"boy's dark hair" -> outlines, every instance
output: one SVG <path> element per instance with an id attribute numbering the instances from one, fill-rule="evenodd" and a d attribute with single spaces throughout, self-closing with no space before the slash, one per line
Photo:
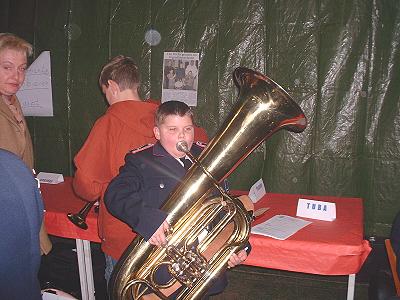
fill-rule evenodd
<path id="1" fill-rule="evenodd" d="M 188 105 L 183 102 L 177 101 L 169 101 L 161 104 L 158 108 L 155 115 L 155 122 L 156 126 L 160 126 L 164 121 L 167 116 L 172 115 L 178 115 L 182 117 L 186 115 L 188 115 L 194 122 L 193 113 L 191 109 Z"/>
<path id="2" fill-rule="evenodd" d="M 99 77 L 99 81 L 100 89 L 103 85 L 108 87 L 108 80 L 112 80 L 116 82 L 121 90 L 122 91 L 126 89 L 137 89 L 140 84 L 140 75 L 139 70 L 136 64 L 132 58 L 122 55 L 118 55 L 110 60 L 103 68 Z"/>

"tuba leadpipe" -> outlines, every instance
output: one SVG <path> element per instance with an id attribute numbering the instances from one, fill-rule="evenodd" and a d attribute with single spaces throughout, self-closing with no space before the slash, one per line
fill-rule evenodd
<path id="1" fill-rule="evenodd" d="M 215 182 L 219 183 L 231 174 L 243 160 L 263 142 L 280 129 L 298 133 L 303 131 L 307 124 L 306 118 L 301 109 L 280 86 L 263 74 L 246 68 L 238 67 L 233 73 L 233 80 L 238 89 L 238 99 L 219 130 L 198 158 L 199 164 L 194 164 L 168 198 L 161 209 L 167 213 L 167 222 L 171 225 L 167 238 L 168 242 L 166 247 L 155 247 L 138 235 L 125 251 L 114 269 L 109 287 L 111 299 L 139 299 L 143 294 L 143 289 L 153 293 L 162 299 L 168 299 L 168 289 L 177 284 L 183 286 L 176 299 L 199 299 L 207 290 L 213 282 L 226 268 L 230 256 L 246 246 L 250 232 L 251 213 L 247 212 L 242 203 L 237 199 L 225 194 L 210 199 L 211 192 L 215 189 Z M 166 285 L 159 284 L 154 277 L 155 272 L 163 265 L 167 266 L 172 278 Z M 199 234 L 218 218 L 218 222 L 201 242 L 198 238 Z M 186 261 L 189 257 L 191 262 L 181 265 L 177 263 L 180 261 Z M 219 248 L 212 250 L 213 245 L 219 245 Z M 196 241 L 200 241 L 195 248 Z"/>

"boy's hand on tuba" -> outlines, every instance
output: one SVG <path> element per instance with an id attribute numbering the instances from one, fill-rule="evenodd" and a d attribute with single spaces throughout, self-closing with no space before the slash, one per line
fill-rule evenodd
<path id="1" fill-rule="evenodd" d="M 149 243 L 156 246 L 163 246 L 167 244 L 166 234 L 165 234 L 169 229 L 169 225 L 167 221 L 164 221 L 152 236 L 149 240 Z"/>
<path id="2" fill-rule="evenodd" d="M 245 250 L 241 250 L 237 253 L 233 253 L 230 258 L 228 262 L 228 268 L 230 268 L 234 267 L 239 264 L 240 264 L 246 260 L 247 258 L 247 253 Z"/>

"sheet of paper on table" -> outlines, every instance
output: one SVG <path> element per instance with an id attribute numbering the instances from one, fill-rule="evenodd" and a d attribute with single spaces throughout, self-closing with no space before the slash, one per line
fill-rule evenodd
<path id="1" fill-rule="evenodd" d="M 298 231 L 308 225 L 312 223 L 312 222 L 297 218 L 285 215 L 276 215 L 262 223 L 252 227 L 251 232 L 255 234 L 259 234 L 281 240 L 284 240 L 291 236 Z"/>

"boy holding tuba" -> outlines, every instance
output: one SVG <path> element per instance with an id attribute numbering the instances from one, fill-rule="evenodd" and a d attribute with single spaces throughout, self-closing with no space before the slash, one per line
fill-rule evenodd
<path id="1" fill-rule="evenodd" d="M 166 234 L 170 226 L 166 220 L 167 215 L 160 208 L 171 192 L 180 182 L 186 172 L 185 166 L 187 162 L 191 163 L 189 157 L 183 152 L 177 150 L 176 144 L 181 141 L 185 141 L 194 157 L 198 157 L 203 149 L 204 145 L 200 143 L 194 143 L 194 133 L 193 114 L 188 105 L 178 101 L 169 101 L 160 105 L 156 112 L 154 134 L 157 140 L 156 144 L 142 147 L 127 155 L 125 159 L 125 165 L 121 168 L 118 176 L 113 179 L 107 189 L 105 196 L 105 202 L 107 207 L 112 214 L 126 223 L 152 245 L 161 246 L 167 244 Z M 226 276 L 222 274 L 208 290 L 207 295 L 217 294 L 223 291 L 227 284 Z M 242 250 L 229 258 L 228 266 L 233 267 L 241 263 L 247 258 L 246 250 Z M 169 282 L 170 276 L 166 270 L 161 269 L 156 275 L 161 282 Z M 173 299 L 176 292 L 170 297 Z"/>

